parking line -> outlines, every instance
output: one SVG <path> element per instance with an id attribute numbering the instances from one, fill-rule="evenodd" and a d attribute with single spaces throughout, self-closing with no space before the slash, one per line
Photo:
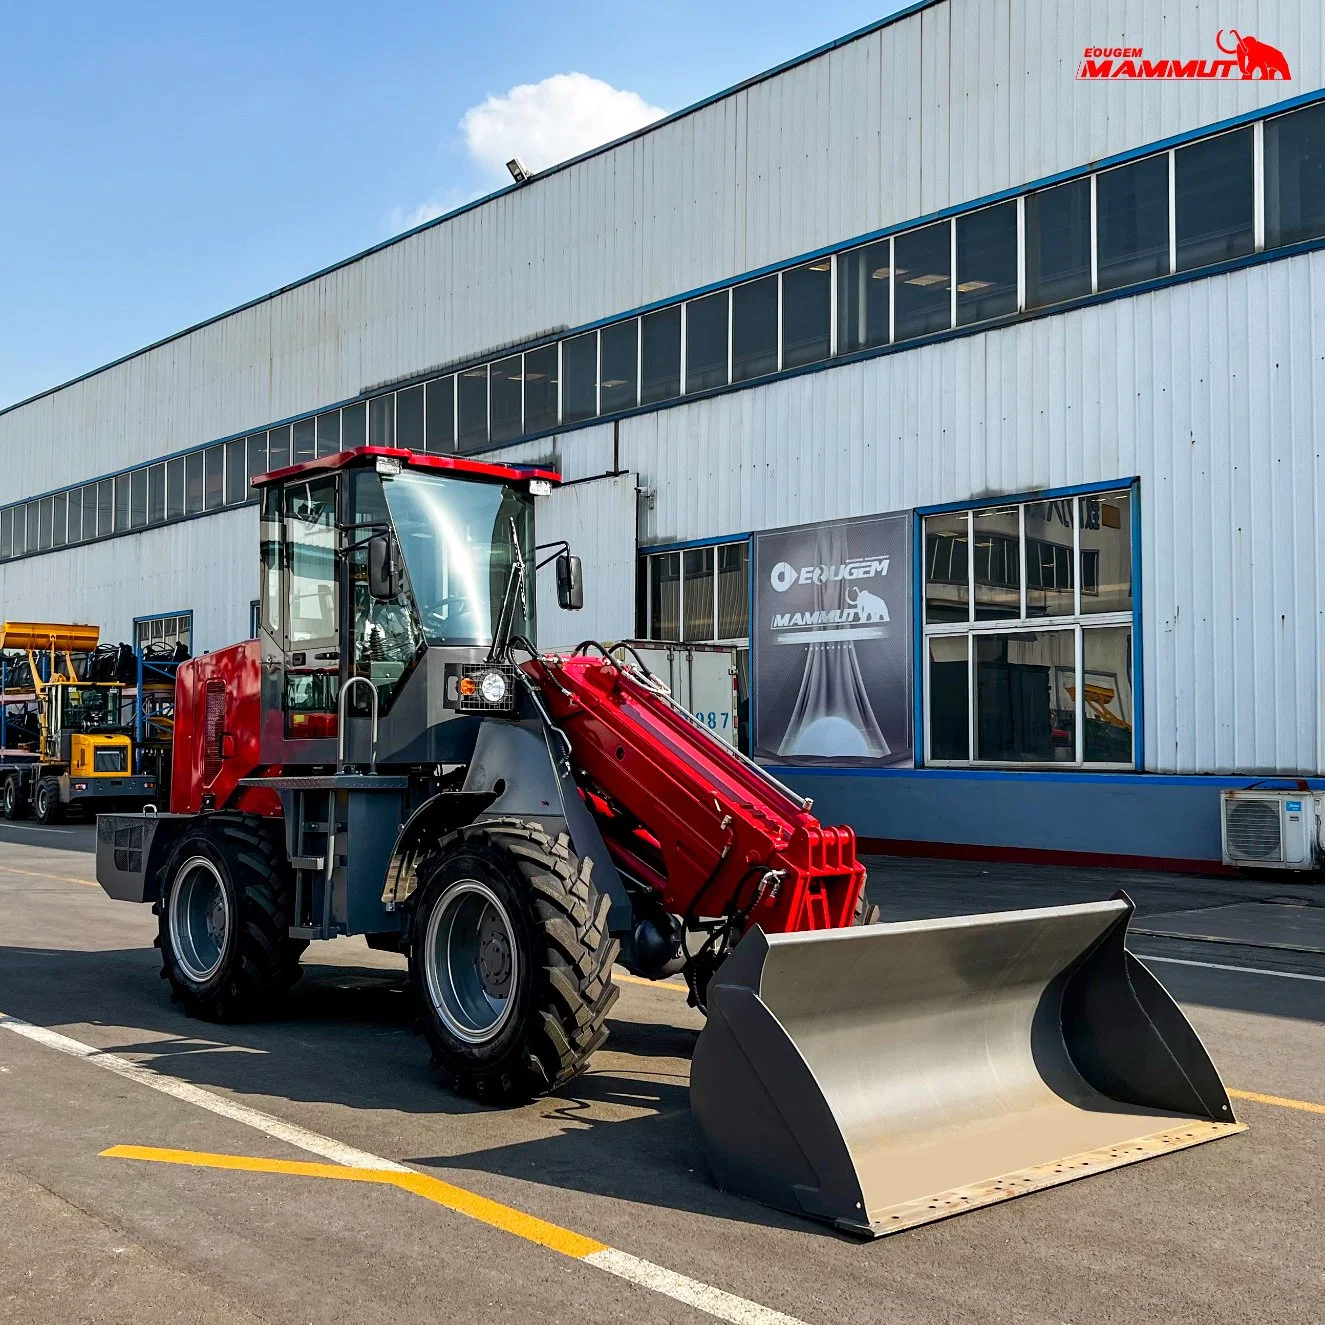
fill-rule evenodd
<path id="1" fill-rule="evenodd" d="M 1325 976 L 1296 972 L 1289 972 L 1264 968 L 1257 968 L 1235 965 L 1156 956 L 1136 952 L 1135 956 L 1146 962 L 1157 962 L 1208 969 L 1314 982 L 1325 983 Z"/>
<path id="2" fill-rule="evenodd" d="M 1325 1115 L 1325 1104 L 1323 1104 L 1249 1091 L 1234 1089 L 1227 1089 L 1228 1097 L 1284 1108 Z"/>
<path id="3" fill-rule="evenodd" d="M 49 873 L 18 869 L 11 866 L 0 866 L 0 874 L 4 874 L 36 878 L 51 881 L 63 881 L 93 887 L 99 887 L 96 881 Z"/>
<path id="4" fill-rule="evenodd" d="M 598 1249 L 578 1254 L 569 1250 L 562 1252 L 594 1267 L 734 1325 L 806 1325 L 798 1319 L 567 1230 L 555 1226 L 392 1161 L 355 1148 L 283 1120 L 69 1037 L 0 1012 L 0 1028 L 251 1128 L 333 1162 L 331 1166 L 387 1175 L 373 1181 L 389 1181 L 434 1201 L 443 1190 L 454 1199 L 437 1202 L 518 1236 L 527 1237 L 520 1229 L 538 1225 Z M 212 1156 L 228 1162 L 241 1157 Z"/>

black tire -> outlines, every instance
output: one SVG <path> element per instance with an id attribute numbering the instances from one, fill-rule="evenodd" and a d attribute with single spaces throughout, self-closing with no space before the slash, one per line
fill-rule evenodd
<path id="1" fill-rule="evenodd" d="M 852 923 L 853 927 L 877 924 L 880 918 L 880 908 L 876 905 L 869 903 L 867 895 L 867 887 L 863 886 L 855 908 Z"/>
<path id="2" fill-rule="evenodd" d="M 13 821 L 25 819 L 29 811 L 29 806 L 17 775 L 12 775 L 6 780 L 0 798 L 4 819 Z"/>
<path id="3" fill-rule="evenodd" d="M 421 1029 L 433 1053 L 433 1066 L 456 1093 L 490 1104 L 517 1103 L 558 1088 L 579 1073 L 608 1036 L 605 1020 L 619 993 L 610 976 L 619 945 L 606 931 L 610 899 L 597 894 L 591 882 L 592 863 L 575 855 L 565 834 L 551 840 L 537 824 L 502 818 L 469 826 L 445 837 L 420 865 L 410 947 L 410 984 L 414 991 Z M 496 922 L 508 957 L 501 1014 L 491 1025 L 477 1027 L 468 1040 L 455 1031 L 456 1011 L 438 991 L 440 925 L 451 916 L 449 933 L 460 925 L 458 908 L 472 902 Z M 479 930 L 471 977 L 485 984 L 502 976 L 479 966 L 484 932 Z"/>
<path id="4" fill-rule="evenodd" d="M 37 786 L 33 803 L 34 816 L 39 822 L 46 825 L 58 823 L 64 816 L 60 793 L 59 779 L 52 777 L 45 777 L 40 780 Z"/>
<path id="5" fill-rule="evenodd" d="M 163 958 L 162 977 L 170 982 L 172 1001 L 180 1004 L 188 1015 L 215 1021 L 237 1021 L 273 1012 L 300 975 L 298 960 L 307 943 L 288 937 L 293 895 L 292 875 L 285 860 L 282 827 L 253 817 L 210 816 L 187 831 L 174 846 L 165 865 L 162 900 L 154 906 L 159 922 L 158 944 Z M 183 915 L 185 898 L 176 896 L 179 888 L 211 889 L 216 895 L 215 911 L 224 911 L 214 965 L 187 940 L 191 930 Z"/>

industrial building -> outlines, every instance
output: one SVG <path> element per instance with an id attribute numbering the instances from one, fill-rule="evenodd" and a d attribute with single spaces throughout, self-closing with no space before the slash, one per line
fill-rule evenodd
<path id="1" fill-rule="evenodd" d="M 568 538 L 584 560 L 587 608 L 568 622 L 539 586 L 541 642 L 624 637 L 729 643 L 739 654 L 741 739 L 755 756 L 874 846 L 1188 864 L 1220 859 L 1220 788 L 1325 774 L 1325 10 L 1304 0 L 1249 0 L 1225 32 L 1198 3 L 932 0 L 277 291 L 0 413 L 0 617 L 89 621 L 110 637 L 215 648 L 251 633 L 258 594 L 256 474 L 366 442 L 555 467 L 566 485 L 540 504 L 539 539 Z"/>

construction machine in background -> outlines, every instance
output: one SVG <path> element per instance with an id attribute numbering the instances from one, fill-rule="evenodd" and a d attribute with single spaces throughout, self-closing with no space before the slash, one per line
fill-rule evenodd
<path id="1" fill-rule="evenodd" d="M 159 772 L 134 769 L 134 744 L 127 727 L 124 683 L 117 679 L 95 679 L 92 674 L 100 640 L 97 626 L 7 621 L 0 628 L 0 656 L 17 654 L 23 665 L 17 685 L 0 687 L 0 706 L 5 716 L 0 753 L 0 806 L 6 819 L 24 818 L 31 812 L 41 823 L 53 823 L 68 814 L 91 815 L 102 809 L 140 808 L 158 799 Z"/>
<path id="2" fill-rule="evenodd" d="M 111 897 L 153 905 L 171 995 L 191 1014 L 221 1020 L 269 1013 L 294 981 L 307 943 L 350 933 L 407 955 L 418 1018 L 441 1076 L 460 1094 L 497 1105 L 518 1102 L 565 1085 L 607 1039 L 615 963 L 648 980 L 681 975 L 707 1020 L 692 1063 L 692 1103 L 711 1169 L 721 1187 L 870 1236 L 1237 1131 L 1227 1096 L 1198 1039 L 1160 985 L 1124 947 L 1127 900 L 899 925 L 872 925 L 852 830 L 822 825 L 804 800 L 694 719 L 631 653 L 588 642 L 568 654 L 542 655 L 534 643 L 534 569 L 555 561 L 559 606 L 581 605 L 581 568 L 566 546 L 537 547 L 534 502 L 559 480 L 553 472 L 370 446 L 319 459 L 256 479 L 260 494 L 260 637 L 183 663 L 177 674 L 170 811 L 99 818 L 96 874 Z"/>

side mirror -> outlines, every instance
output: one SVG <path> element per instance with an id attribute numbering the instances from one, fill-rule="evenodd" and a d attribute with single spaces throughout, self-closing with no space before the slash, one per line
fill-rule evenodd
<path id="1" fill-rule="evenodd" d="M 395 557 L 394 545 L 389 534 L 376 534 L 367 543 L 368 555 L 368 585 L 370 596 L 377 601 L 391 601 L 398 597 L 402 589 L 402 578 L 400 569 Z"/>
<path id="2" fill-rule="evenodd" d="M 555 564 L 558 606 L 564 610 L 580 610 L 583 606 L 583 583 L 581 559 L 564 550 L 557 556 Z"/>

